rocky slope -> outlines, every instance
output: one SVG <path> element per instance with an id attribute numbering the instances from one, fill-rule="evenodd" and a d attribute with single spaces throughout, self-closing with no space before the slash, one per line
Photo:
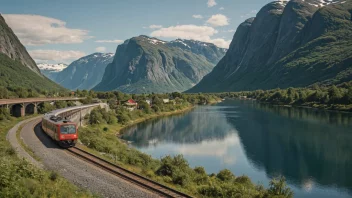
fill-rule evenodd
<path id="1" fill-rule="evenodd" d="M 73 90 L 79 89 L 83 90 L 84 89 L 89 90 L 98 84 L 101 80 L 103 76 L 106 66 L 113 61 L 114 54 L 110 53 L 96 53 L 83 57 L 73 62 L 66 68 L 60 72 L 56 74 L 55 81 L 66 88 Z"/>
<path id="2" fill-rule="evenodd" d="M 11 58 L 11 59 L 20 61 L 22 64 L 38 74 L 41 75 L 39 70 L 36 64 L 26 50 L 26 49 L 21 43 L 10 27 L 6 24 L 5 19 L 0 15 L 0 52 L 6 55 Z"/>
<path id="3" fill-rule="evenodd" d="M 39 63 L 37 65 L 41 72 L 43 74 L 50 79 L 54 81 L 58 73 L 60 72 L 68 66 L 68 65 L 63 63 L 55 64 Z"/>
<path id="4" fill-rule="evenodd" d="M 213 44 L 194 40 L 176 39 L 165 44 L 172 47 L 177 47 L 182 49 L 184 50 L 188 50 L 195 54 L 202 55 L 210 62 L 214 64 L 217 64 L 222 57 L 223 57 L 227 50 L 228 49 L 223 48 L 220 48 Z"/>
<path id="5" fill-rule="evenodd" d="M 352 19 L 351 15 L 352 5 L 351 1 L 327 0 L 293 0 L 291 1 L 278 1 L 267 4 L 260 10 L 255 18 L 248 19 L 239 26 L 234 36 L 227 54 L 207 76 L 203 78 L 201 82 L 188 91 L 190 92 L 214 92 L 265 89 L 307 86 L 316 83 L 322 83 L 327 84 L 344 82 L 352 79 Z"/>
<path id="6" fill-rule="evenodd" d="M 115 57 L 112 63 L 107 66 L 102 81 L 93 89 L 98 91 L 118 90 L 129 93 L 173 92 L 176 91 L 181 92 L 190 88 L 200 81 L 206 74 L 210 72 L 216 63 L 222 58 L 226 51 L 225 49 L 218 48 L 211 44 L 207 43 L 199 42 L 188 40 L 179 40 L 168 42 L 142 35 L 127 40 L 122 44 L 117 47 Z"/>
<path id="7" fill-rule="evenodd" d="M 64 88 L 56 84 L 41 74 L 39 69 L 35 63 L 17 37 L 11 29 L 6 23 L 3 17 L 0 14 L 0 85 L 1 91 L 0 95 L 5 98 L 10 97 L 19 97 L 14 92 L 19 92 L 23 93 L 29 90 L 39 92 L 44 91 L 64 91 Z"/>

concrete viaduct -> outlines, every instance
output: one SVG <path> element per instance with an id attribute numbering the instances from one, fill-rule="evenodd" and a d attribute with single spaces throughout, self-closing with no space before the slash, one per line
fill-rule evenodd
<path id="1" fill-rule="evenodd" d="M 9 99 L 0 99 L 0 108 L 4 108 L 9 109 L 12 116 L 18 117 L 22 117 L 26 115 L 34 114 L 38 112 L 38 106 L 42 103 L 46 102 L 67 101 L 77 101 L 83 98 L 77 98 L 67 97 L 65 98 L 29 98 L 21 99 L 23 98 Z"/>

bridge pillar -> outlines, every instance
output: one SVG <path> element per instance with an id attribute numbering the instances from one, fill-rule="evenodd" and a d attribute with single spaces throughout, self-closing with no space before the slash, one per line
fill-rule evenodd
<path id="1" fill-rule="evenodd" d="M 34 103 L 34 114 L 37 114 L 38 112 L 38 103 Z"/>
<path id="2" fill-rule="evenodd" d="M 21 112 L 20 117 L 24 117 L 25 115 L 25 106 L 23 103 L 21 106 Z"/>

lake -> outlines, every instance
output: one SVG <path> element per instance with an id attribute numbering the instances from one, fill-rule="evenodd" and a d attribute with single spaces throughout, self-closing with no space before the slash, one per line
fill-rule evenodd
<path id="1" fill-rule="evenodd" d="M 280 174 L 286 177 L 289 185 L 294 192 L 296 197 L 323 198 L 340 197 L 352 197 L 352 114 L 311 109 L 282 107 L 263 104 L 254 101 L 232 100 L 226 100 L 218 104 L 209 106 L 200 106 L 187 113 L 150 120 L 124 130 L 123 139 L 132 141 L 131 146 L 156 158 L 168 155 L 183 154 L 192 167 L 203 166 L 209 174 L 226 168 L 232 171 L 237 176 L 248 175 L 254 183 L 260 183 L 267 186 L 271 178 Z"/>

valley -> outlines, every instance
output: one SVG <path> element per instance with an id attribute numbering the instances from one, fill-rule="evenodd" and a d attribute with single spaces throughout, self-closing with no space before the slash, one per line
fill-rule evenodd
<path id="1" fill-rule="evenodd" d="M 152 3 L 139 0 L 130 1 L 82 2 L 59 1 L 55 2 L 23 1 L 19 3 L 4 2 L 0 16 L 0 181 L 0 197 L 157 197 L 161 196 L 180 197 L 221 197 L 288 198 L 296 197 L 311 198 L 352 197 L 350 144 L 352 127 L 352 0 L 283 0 L 273 1 L 259 0 L 237 1 L 208 0 L 200 1 L 163 1 Z"/>

